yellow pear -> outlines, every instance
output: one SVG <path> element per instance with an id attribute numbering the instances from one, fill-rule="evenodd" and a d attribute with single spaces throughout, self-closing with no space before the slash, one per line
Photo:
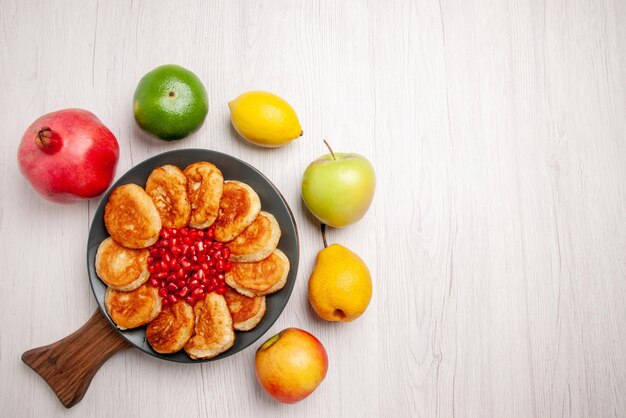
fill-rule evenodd
<path id="1" fill-rule="evenodd" d="M 372 283 L 370 273 L 366 265 L 358 255 L 344 246 L 337 244 L 333 244 L 319 251 L 314 268 L 309 279 L 308 290 L 309 300 L 313 308 L 319 316 L 328 321 L 351 321 L 359 317 L 366 309 L 370 301 L 372 293 Z"/>

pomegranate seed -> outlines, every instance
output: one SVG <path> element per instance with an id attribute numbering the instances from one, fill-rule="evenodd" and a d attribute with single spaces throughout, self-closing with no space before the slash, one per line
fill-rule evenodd
<path id="1" fill-rule="evenodd" d="M 215 292 L 222 295 L 226 292 L 225 273 L 231 271 L 234 265 L 229 259 L 232 253 L 230 249 L 226 244 L 214 241 L 215 230 L 213 226 L 205 230 L 186 227 L 177 229 L 173 228 L 162 228 L 159 241 L 149 248 L 149 255 L 147 259 L 148 269 L 150 273 L 149 284 L 158 289 L 158 293 L 163 299 L 163 307 L 171 306 L 180 300 L 184 300 L 193 306 L 209 292 Z"/>

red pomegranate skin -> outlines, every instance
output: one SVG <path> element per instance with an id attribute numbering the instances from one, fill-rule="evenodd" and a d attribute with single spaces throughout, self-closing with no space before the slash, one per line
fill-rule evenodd
<path id="1" fill-rule="evenodd" d="M 81 109 L 64 109 L 41 116 L 28 127 L 22 138 L 18 151 L 18 162 L 20 170 L 39 194 L 51 201 L 61 203 L 72 203 L 83 199 L 96 197 L 104 192 L 113 180 L 119 156 L 119 146 L 117 140 L 110 130 L 91 112 Z"/>

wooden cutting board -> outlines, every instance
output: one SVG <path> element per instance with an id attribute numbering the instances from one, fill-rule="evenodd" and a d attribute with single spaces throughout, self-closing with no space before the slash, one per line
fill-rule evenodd
<path id="1" fill-rule="evenodd" d="M 32 349 L 22 353 L 22 361 L 43 378 L 48 384 L 66 408 L 70 408 L 79 402 L 85 394 L 93 378 L 101 366 L 113 355 L 118 352 L 133 347 L 111 325 L 102 314 L 100 310 L 96 310 L 90 319 L 79 329 L 70 335 L 56 342 L 49 345 Z"/>

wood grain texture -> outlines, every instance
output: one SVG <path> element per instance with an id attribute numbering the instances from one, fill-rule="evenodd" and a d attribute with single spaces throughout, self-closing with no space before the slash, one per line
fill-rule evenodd
<path id="1" fill-rule="evenodd" d="M 0 158 L 0 268 L 3 274 L 0 308 L 0 404 L 6 416 L 202 416 L 317 417 L 321 416 L 492 417 L 624 417 L 626 413 L 626 2 L 613 0 L 508 0 L 288 1 L 68 1 L 0 0 L 0 124 L 3 128 Z M 258 167 L 279 187 L 294 211 L 300 232 L 302 253 L 298 280 L 287 308 L 266 337 L 289 326 L 302 327 L 317 336 L 328 349 L 330 368 L 325 381 L 309 399 L 289 407 L 271 401 L 254 381 L 253 358 L 257 344 L 225 360 L 198 366 L 171 365 L 129 349 L 115 356 L 101 368 L 82 402 L 67 412 L 44 382 L 19 361 L 23 350 L 60 339 L 82 325 L 96 306 L 87 281 L 85 251 L 88 229 L 99 200 L 66 207 L 40 200 L 18 172 L 15 155 L 23 130 L 42 113 L 75 106 L 90 109 L 106 123 L 121 143 L 118 177 L 135 164 L 161 151 L 202 146 L 231 154 Z M 330 324 L 317 319 L 307 303 L 306 283 L 321 242 L 318 226 L 300 202 L 299 180 L 307 164 L 322 153 L 325 136 L 337 151 L 357 151 L 372 160 L 377 174 L 377 196 L 366 218 L 351 227 L 328 231 L 329 239 L 350 247 L 368 263 L 375 282 L 373 301 L 363 317 L 350 324 Z M 211 107 L 203 129 L 181 142 L 163 143 L 147 138 L 133 122 L 131 100 L 138 78 L 155 66 L 172 62 L 191 68 L 206 83 Z M 283 149 L 261 150 L 238 139 L 229 124 L 228 101 L 249 89 L 267 89 L 283 96 L 296 108 L 306 135 Z"/>
<path id="2" fill-rule="evenodd" d="M 82 327 L 70 335 L 50 345 L 36 348 L 29 350 L 22 355 L 22 361 L 30 367 L 45 380 L 65 407 L 71 408 L 83 398 L 93 378 L 99 369 L 111 356 L 120 351 L 133 346 L 119 334 L 98 309 Z"/>

